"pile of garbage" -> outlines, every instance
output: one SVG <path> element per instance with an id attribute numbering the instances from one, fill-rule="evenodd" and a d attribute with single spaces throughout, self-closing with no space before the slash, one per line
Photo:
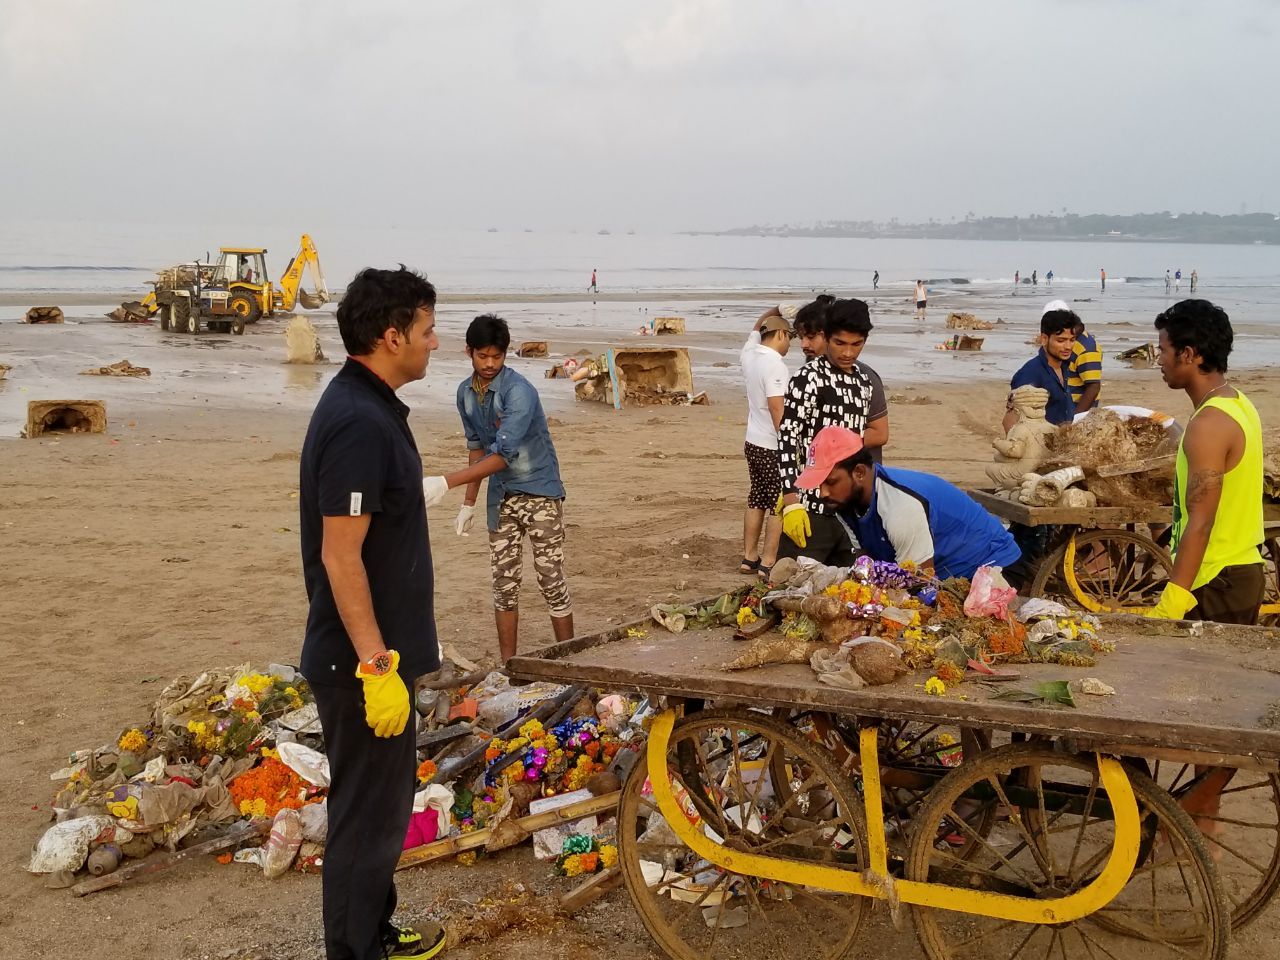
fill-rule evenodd
<path id="1" fill-rule="evenodd" d="M 306 682 L 292 667 L 272 664 L 260 672 L 245 665 L 177 678 L 165 687 L 147 718 L 121 731 L 110 743 L 70 753 L 68 765 L 50 776 L 57 786 L 51 825 L 37 841 L 27 869 L 49 877 L 49 885 L 87 893 L 166 866 L 185 856 L 215 852 L 221 861 L 257 864 L 268 877 L 322 869 L 327 820 L 328 764 L 314 698 Z M 594 873 L 617 863 L 611 816 L 622 781 L 643 748 L 645 725 L 654 712 L 646 701 L 551 684 L 512 685 L 505 674 L 477 672 L 423 684 L 416 695 L 419 708 L 417 790 L 401 867 L 455 855 L 464 863 L 532 837 L 537 857 L 554 861 L 556 872 L 567 876 Z"/>
<path id="2" fill-rule="evenodd" d="M 1094 666 L 1097 656 L 1114 650 L 1114 643 L 1100 637 L 1100 621 L 1091 615 L 1074 615 L 1060 604 L 1043 600 L 1020 600 L 995 567 L 980 567 L 971 581 L 962 577 L 938 581 L 913 567 L 861 557 L 849 567 L 830 567 L 807 558 L 780 560 L 773 569 L 770 584 L 745 588 L 695 608 L 655 607 L 651 615 L 670 630 L 737 623 L 736 639 L 748 641 L 743 653 L 723 665 L 725 670 L 741 670 L 776 663 L 809 663 L 822 683 L 852 689 L 889 683 L 914 670 L 932 670 L 926 690 L 939 693 L 967 678 L 1013 678 L 1009 664 L 1048 663 L 1079 667 Z"/>

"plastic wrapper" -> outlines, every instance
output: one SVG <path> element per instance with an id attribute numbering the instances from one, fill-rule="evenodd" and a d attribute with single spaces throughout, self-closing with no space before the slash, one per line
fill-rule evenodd
<path id="1" fill-rule="evenodd" d="M 314 786 L 326 788 L 330 785 L 330 771 L 328 758 L 325 754 L 295 742 L 285 742 L 278 745 L 278 751 L 280 760 L 303 779 Z"/>
<path id="2" fill-rule="evenodd" d="M 1016 590 L 1008 585 L 1001 574 L 999 567 L 985 565 L 978 568 L 972 580 L 972 584 L 963 607 L 965 615 L 972 618 L 991 617 L 1007 619 L 1009 603 L 1017 596 Z"/>

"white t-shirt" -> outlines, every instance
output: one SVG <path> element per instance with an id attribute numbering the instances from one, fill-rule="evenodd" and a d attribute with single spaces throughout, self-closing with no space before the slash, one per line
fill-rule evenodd
<path id="1" fill-rule="evenodd" d="M 768 404 L 768 397 L 784 397 L 789 379 L 789 373 L 781 355 L 770 347 L 763 345 L 758 331 L 753 330 L 739 356 L 744 374 L 748 407 L 748 417 L 745 438 L 748 443 L 767 449 L 775 450 L 779 447 L 778 436 Z"/>

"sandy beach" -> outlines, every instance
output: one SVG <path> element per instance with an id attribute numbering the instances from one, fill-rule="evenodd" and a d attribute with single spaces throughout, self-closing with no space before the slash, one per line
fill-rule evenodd
<path id="1" fill-rule="evenodd" d="M 281 318 L 262 320 L 244 336 L 163 334 L 152 325 L 111 325 L 86 308 L 113 303 L 105 292 L 62 300 L 70 322 L 45 328 L 0 322 L 0 362 L 14 367 L 0 385 L 0 629 L 10 680 L 0 707 L 0 860 L 9 878 L 0 894 L 0 955 L 7 957 L 319 957 L 320 880 L 295 873 L 267 882 L 256 869 L 202 858 L 169 874 L 78 901 L 23 871 L 30 846 L 49 816 L 50 774 L 72 750 L 108 741 L 148 707 L 168 678 L 226 664 L 297 661 L 306 609 L 299 559 L 297 504 L 299 451 L 311 409 L 336 366 L 286 367 Z M 442 298 L 440 348 L 425 380 L 403 391 L 428 474 L 458 468 L 467 458 L 452 393 L 468 369 L 460 335 L 473 313 L 501 304 L 517 339 L 549 339 L 553 356 L 641 341 L 630 332 L 647 317 L 675 311 L 688 319 L 689 335 L 661 341 L 690 348 L 696 388 L 710 393 L 710 406 L 613 409 L 574 400 L 567 381 L 542 379 L 548 361 L 510 359 L 543 393 L 568 490 L 566 555 L 578 631 L 589 632 L 634 617 L 655 602 L 701 596 L 735 584 L 746 476 L 741 456 L 745 409 L 736 360 L 752 318 L 777 297 L 705 295 Z M 898 292 L 871 300 L 876 331 L 862 359 L 880 370 L 891 398 L 888 463 L 938 473 L 962 485 L 982 482 L 1010 374 L 1035 348 L 1027 344 L 1047 292 L 1034 297 L 982 291 L 938 297 L 921 325 Z M 484 536 L 455 537 L 451 523 L 461 498 L 458 490 L 430 514 L 440 637 L 474 660 L 496 653 Z M 450 898 L 496 894 L 512 876 L 539 892 L 564 891 L 525 846 L 466 868 L 447 862 L 401 874 L 401 901 L 407 918 L 447 913 Z M 1078 304 L 1107 355 L 1103 401 L 1151 406 L 1185 418 L 1188 401 L 1165 387 L 1156 370 L 1130 370 L 1110 357 L 1151 338 L 1152 303 L 1120 298 L 1095 323 L 1090 302 Z M 656 955 L 620 890 L 550 932 L 523 934 L 518 949 L 639 958 Z M 110 423 L 107 434 L 17 440 L 29 399 L 105 399 Z M 1256 402 L 1266 426 L 1280 425 L 1280 396 L 1265 326 L 1252 322 L 1240 330 L 1231 379 Z M 998 323 L 980 354 L 936 351 L 949 308 L 968 309 Z M 530 571 L 523 593 L 522 647 L 548 642 L 549 627 Z M 1280 929 L 1275 911 L 1237 936 L 1236 954 L 1266 956 Z M 883 955 L 918 956 L 911 930 L 896 932 L 879 913 L 873 925 Z M 152 369 L 151 378 L 132 380 L 81 377 L 77 371 L 123 358 Z M 326 355 L 335 362 L 342 354 L 331 309 L 316 316 Z M 513 941 L 449 953 L 450 957 L 504 956 Z"/>

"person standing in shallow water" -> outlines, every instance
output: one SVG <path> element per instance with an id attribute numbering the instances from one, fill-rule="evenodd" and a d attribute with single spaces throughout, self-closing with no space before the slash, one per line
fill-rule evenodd
<path id="1" fill-rule="evenodd" d="M 587 292 L 598 293 L 597 272 L 595 268 L 593 268 Z"/>
<path id="2" fill-rule="evenodd" d="M 873 277 L 873 290 L 878 290 L 878 285 L 880 277 L 878 270 L 875 270 Z"/>
<path id="3" fill-rule="evenodd" d="M 1101 268 L 1100 271 L 1101 291 L 1105 293 L 1106 285 L 1106 273 L 1105 268 Z"/>
<path id="4" fill-rule="evenodd" d="M 927 306 L 927 289 L 923 280 L 918 279 L 915 284 L 916 320 L 924 320 Z"/>

